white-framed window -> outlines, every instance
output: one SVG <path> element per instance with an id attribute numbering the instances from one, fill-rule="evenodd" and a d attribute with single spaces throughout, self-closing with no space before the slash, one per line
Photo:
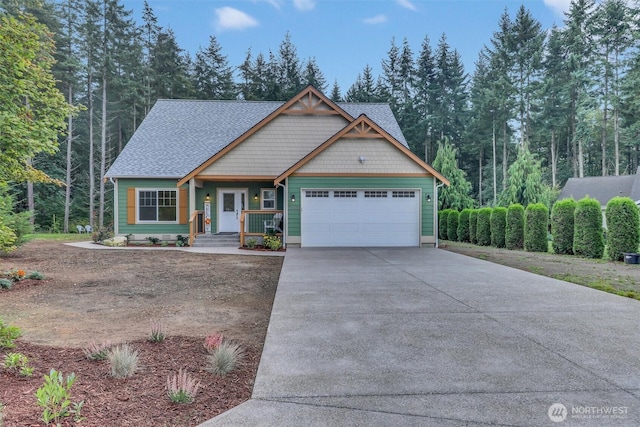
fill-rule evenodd
<path id="1" fill-rule="evenodd" d="M 177 190 L 173 189 L 137 189 L 137 218 L 138 222 L 151 222 L 176 223 L 178 219 L 178 215 Z"/>
<path id="2" fill-rule="evenodd" d="M 265 188 L 261 190 L 261 210 L 276 210 L 276 189 L 271 189 Z"/>

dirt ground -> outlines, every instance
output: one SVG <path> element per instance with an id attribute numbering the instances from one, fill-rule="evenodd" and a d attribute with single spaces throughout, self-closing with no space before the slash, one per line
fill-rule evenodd
<path id="1" fill-rule="evenodd" d="M 444 241 L 440 245 L 443 249 L 470 256 L 555 278 L 594 287 L 605 287 L 609 285 L 622 292 L 627 291 L 640 292 L 640 265 L 629 265 L 622 262 L 614 262 L 606 260 L 593 260 L 570 255 L 560 255 L 548 253 L 537 253 L 485 247 L 464 243 Z"/>
<path id="2" fill-rule="evenodd" d="M 161 250 L 91 250 L 72 247 L 56 242 L 32 241 L 8 256 L 0 257 L 0 272 L 16 269 L 42 272 L 47 278 L 42 281 L 21 281 L 10 290 L 0 291 L 0 316 L 6 323 L 20 327 L 23 333 L 14 352 L 23 352 L 35 367 L 33 378 L 24 378 L 0 368 L 0 402 L 3 406 L 4 427 L 45 425 L 39 418 L 42 410 L 36 404 L 34 394 L 51 368 L 74 374 L 79 378 L 71 391 L 75 401 L 84 400 L 82 426 L 126 425 L 137 426 L 185 426 L 196 425 L 248 399 L 250 395 L 265 336 L 282 261 L 281 257 L 214 255 Z M 130 343 L 140 354 L 141 372 L 128 380 L 114 380 L 109 374 L 108 361 L 92 362 L 85 358 L 82 349 L 92 342 Z M 215 331 L 242 345 L 246 353 L 240 368 L 225 377 L 217 377 L 206 370 L 207 355 L 202 344 L 204 337 Z M 172 404 L 166 396 L 166 376 L 184 367 L 204 384 L 194 403 L 187 405 Z M 149 343 L 152 320 L 163 323 L 168 338 L 160 344 Z M 70 417 L 62 425 L 75 425 Z"/>

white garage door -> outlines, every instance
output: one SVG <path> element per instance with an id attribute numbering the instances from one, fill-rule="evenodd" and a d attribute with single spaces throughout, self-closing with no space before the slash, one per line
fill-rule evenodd
<path id="1" fill-rule="evenodd" d="M 307 247 L 361 247 L 384 246 L 419 246 L 420 224 L 420 192 L 416 190 L 352 190 L 346 189 L 334 190 L 302 189 L 301 206 L 301 245 Z"/>

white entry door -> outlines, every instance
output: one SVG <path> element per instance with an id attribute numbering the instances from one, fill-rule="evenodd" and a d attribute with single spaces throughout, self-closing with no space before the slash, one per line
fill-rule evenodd
<path id="1" fill-rule="evenodd" d="M 241 211 L 245 209 L 245 203 L 247 196 L 247 189 L 218 189 L 218 232 L 240 232 L 240 219 Z"/>

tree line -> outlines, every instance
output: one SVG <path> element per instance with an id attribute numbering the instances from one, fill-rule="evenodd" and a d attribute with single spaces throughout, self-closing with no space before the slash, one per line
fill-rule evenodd
<path id="1" fill-rule="evenodd" d="M 310 83 L 336 101 L 389 103 L 413 152 L 454 178 L 450 189 L 444 189 L 442 208 L 507 205 L 515 203 L 551 202 L 554 190 L 570 177 L 634 173 L 638 166 L 640 119 L 640 34 L 637 23 L 639 7 L 622 0 L 573 0 L 561 27 L 544 28 L 523 5 L 513 15 L 506 9 L 498 19 L 495 32 L 478 56 L 472 75 L 466 72 L 460 55 L 443 34 L 434 45 L 426 35 L 415 55 L 408 41 L 392 39 L 378 77 L 367 63 L 344 94 L 336 81 L 329 85 L 314 57 L 302 61 L 288 32 L 276 51 L 253 52 L 249 46 L 244 61 L 232 67 L 214 35 L 192 56 L 180 47 L 172 30 L 159 25 L 153 10 L 145 0 L 141 22 L 135 21 L 119 0 L 45 0 L 41 2 L 18 0 L 0 5 L 0 14 L 17 20 L 34 19 L 46 27 L 56 47 L 51 70 L 67 104 L 74 106 L 66 112 L 67 132 L 58 139 L 60 148 L 55 154 L 41 153 L 28 160 L 32 166 L 65 185 L 58 186 L 27 180 L 10 188 L 20 210 L 30 210 L 37 226 L 53 231 L 68 231 L 77 223 L 103 227 L 112 219 L 112 195 L 104 174 L 158 98 L 208 99 L 287 100 Z"/>

